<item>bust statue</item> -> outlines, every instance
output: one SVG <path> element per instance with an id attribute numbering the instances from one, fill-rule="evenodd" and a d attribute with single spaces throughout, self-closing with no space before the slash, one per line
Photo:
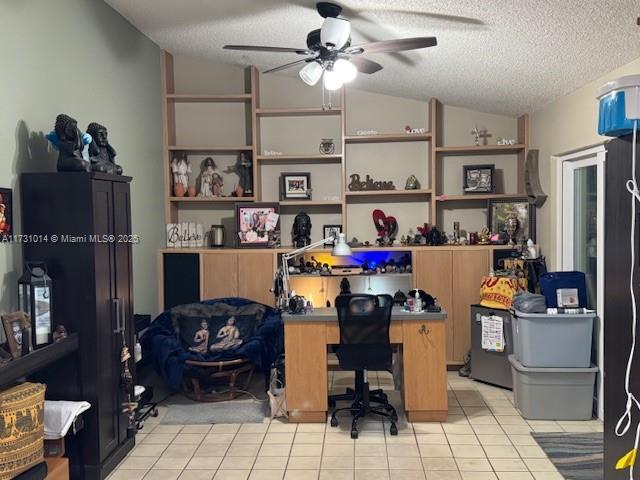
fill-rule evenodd
<path id="1" fill-rule="evenodd" d="M 59 151 L 57 163 L 57 169 L 59 172 L 66 171 L 91 171 L 90 163 L 83 158 L 82 153 L 84 146 L 83 135 L 77 127 L 77 121 L 73 118 L 65 114 L 59 114 L 56 118 L 54 130 L 47 135 L 47 138 Z"/>
<path id="2" fill-rule="evenodd" d="M 87 132 L 92 136 L 92 141 L 89 146 L 89 153 L 92 171 L 121 175 L 123 168 L 115 163 L 116 151 L 110 144 L 108 140 L 108 132 L 106 127 L 92 121 L 87 128 Z"/>
<path id="3" fill-rule="evenodd" d="M 309 215 L 304 212 L 300 212 L 294 219 L 292 230 L 292 239 L 295 247 L 305 247 L 311 243 L 311 232 L 312 224 Z"/>

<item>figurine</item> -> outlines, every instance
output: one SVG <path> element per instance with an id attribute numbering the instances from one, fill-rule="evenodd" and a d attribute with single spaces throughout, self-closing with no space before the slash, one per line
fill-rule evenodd
<path id="1" fill-rule="evenodd" d="M 519 221 L 515 213 L 511 213 L 505 220 L 505 226 L 504 230 L 507 235 L 509 239 L 508 245 L 513 246 L 516 244 L 515 239 L 516 234 L 519 229 Z"/>
<path id="2" fill-rule="evenodd" d="M 480 140 L 481 138 L 485 140 L 485 145 L 486 143 L 486 139 L 490 136 L 485 128 L 481 129 L 476 125 L 472 131 L 471 130 L 471 134 L 474 136 L 474 140 L 475 146 L 480 146 Z"/>
<path id="3" fill-rule="evenodd" d="M 218 197 L 222 196 L 223 188 L 223 179 L 214 161 L 210 156 L 204 159 L 200 176 L 200 191 L 198 196 L 203 197 Z"/>
<path id="4" fill-rule="evenodd" d="M 189 347 L 189 351 L 203 354 L 207 352 L 208 347 L 209 333 L 209 328 L 207 320 L 203 319 L 201 322 L 201 329 L 197 331 L 194 336 L 194 340 L 195 346 Z"/>
<path id="5" fill-rule="evenodd" d="M 84 145 L 91 143 L 91 136 L 87 134 L 83 134 L 77 127 L 77 121 L 71 117 L 65 114 L 59 114 L 56 118 L 54 130 L 45 136 L 59 152 L 57 163 L 57 169 L 59 172 L 68 171 L 75 171 L 86 172 L 91 171 L 91 166 L 89 162 L 83 158 Z"/>
<path id="6" fill-rule="evenodd" d="M 175 156 L 172 161 L 171 166 L 174 182 L 174 195 L 179 197 L 184 196 L 188 189 L 189 175 L 192 171 L 191 166 L 187 158 L 186 153 L 183 153 L 178 160 Z"/>
<path id="7" fill-rule="evenodd" d="M 333 138 L 323 138 L 320 143 L 319 150 L 321 154 L 330 155 L 335 153 L 335 144 Z"/>
<path id="8" fill-rule="evenodd" d="M 346 295 L 351 294 L 350 285 L 350 284 L 349 280 L 345 277 L 341 280 L 340 285 L 340 295 Z"/>
<path id="9" fill-rule="evenodd" d="M 411 174 L 407 179 L 405 186 L 406 191 L 407 190 L 417 190 L 421 188 L 421 185 L 419 181 L 415 175 Z"/>
<path id="10" fill-rule="evenodd" d="M 305 247 L 311 243 L 311 232 L 312 224 L 309 215 L 304 212 L 300 212 L 294 219 L 292 230 L 292 236 L 294 247 Z"/>
<path id="11" fill-rule="evenodd" d="M 363 245 L 363 243 L 358 240 L 357 237 L 353 237 L 351 241 L 348 242 L 348 245 L 352 248 L 362 247 Z"/>
<path id="12" fill-rule="evenodd" d="M 395 239 L 398 231 L 398 227 L 397 220 L 392 216 L 386 216 L 382 210 L 375 209 L 372 214 L 375 227 L 377 231 L 377 238 L 376 243 L 384 245 L 391 245 Z"/>
<path id="13" fill-rule="evenodd" d="M 440 231 L 435 226 L 430 229 L 425 238 L 427 244 L 431 246 L 435 246 L 440 245 L 443 243 L 443 237 Z"/>
<path id="14" fill-rule="evenodd" d="M 239 346 L 244 342 L 240 337 L 240 331 L 235 324 L 235 317 L 230 317 L 227 321 L 225 325 L 218 330 L 216 337 L 217 342 L 212 344 L 209 349 L 213 352 L 220 350 L 228 350 Z"/>
<path id="15" fill-rule="evenodd" d="M 476 242 L 480 245 L 488 245 L 490 242 L 490 236 L 488 227 L 483 227 L 478 236 L 478 242 Z"/>
<path id="16" fill-rule="evenodd" d="M 534 259 L 538 258 L 538 255 L 537 250 L 533 241 L 530 237 L 527 241 L 527 249 L 528 259 Z"/>
<path id="17" fill-rule="evenodd" d="M 54 343 L 56 343 L 64 339 L 68 336 L 66 329 L 64 325 L 58 325 L 55 329 L 53 333 L 53 339 Z"/>
<path id="18" fill-rule="evenodd" d="M 251 154 L 242 151 L 239 156 L 235 165 L 227 168 L 223 173 L 236 173 L 239 178 L 239 183 L 234 191 L 236 197 L 247 196 L 253 196 L 253 184 L 252 165 Z"/>
<path id="19" fill-rule="evenodd" d="M 454 229 L 453 238 L 453 243 L 457 245 L 460 244 L 461 240 L 460 227 L 460 223 L 456 220 L 453 225 L 453 231 Z"/>
<path id="20" fill-rule="evenodd" d="M 106 127 L 92 121 L 87 127 L 87 133 L 91 135 L 92 141 L 89 145 L 89 153 L 92 171 L 120 175 L 122 175 L 122 167 L 115 163 L 116 151 L 110 144 L 108 140 L 108 132 Z"/>

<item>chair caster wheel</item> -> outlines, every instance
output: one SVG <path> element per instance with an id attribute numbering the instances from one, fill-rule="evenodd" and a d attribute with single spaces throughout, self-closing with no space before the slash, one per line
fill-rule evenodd
<path id="1" fill-rule="evenodd" d="M 336 401 L 332 399 L 331 398 L 328 402 L 328 406 L 331 408 L 335 408 L 336 405 Z"/>
<path id="2" fill-rule="evenodd" d="M 136 425 L 136 429 L 138 430 L 142 430 L 144 426 L 144 422 L 137 422 Z"/>
<path id="3" fill-rule="evenodd" d="M 390 427 L 390 433 L 393 437 L 394 436 L 398 435 L 398 430 L 396 425 L 394 424 L 393 423 Z"/>
<path id="4" fill-rule="evenodd" d="M 354 429 L 352 429 L 351 432 L 351 438 L 353 439 L 357 439 L 358 437 L 358 431 Z"/>
<path id="5" fill-rule="evenodd" d="M 158 417 L 159 413 L 158 409 L 156 408 L 154 408 L 151 414 L 152 417 Z"/>
<path id="6" fill-rule="evenodd" d="M 338 422 L 337 418 L 333 417 L 332 416 L 330 423 L 331 427 L 336 427 L 338 426 Z"/>

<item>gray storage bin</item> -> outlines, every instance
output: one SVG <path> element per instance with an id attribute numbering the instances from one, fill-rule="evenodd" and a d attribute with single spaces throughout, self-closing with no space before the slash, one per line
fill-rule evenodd
<path id="1" fill-rule="evenodd" d="M 515 358 L 525 367 L 574 368 L 590 368 L 591 360 L 593 321 L 596 313 L 582 314 L 534 314 L 512 311 L 512 322 Z"/>
<path id="2" fill-rule="evenodd" d="M 513 353 L 513 345 L 511 321 L 511 316 L 509 312 L 504 310 L 486 308 L 478 305 L 471 305 L 471 311 L 470 325 L 471 333 L 471 368 L 470 377 L 476 380 L 511 389 L 512 387 L 512 376 L 511 367 L 507 357 Z M 483 315 L 489 316 L 496 315 L 503 319 L 503 332 L 505 343 L 505 347 L 503 352 L 486 351 L 482 349 L 482 329 L 481 316 Z"/>
<path id="3" fill-rule="evenodd" d="M 592 418 L 595 378 L 599 367 L 593 366 L 586 368 L 531 368 L 525 367 L 515 359 L 515 355 L 510 355 L 509 359 L 512 368 L 515 405 L 525 419 L 538 420 L 588 420 Z"/>

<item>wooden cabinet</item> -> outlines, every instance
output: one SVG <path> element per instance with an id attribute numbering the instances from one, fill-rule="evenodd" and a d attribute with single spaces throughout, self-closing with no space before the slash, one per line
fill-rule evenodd
<path id="1" fill-rule="evenodd" d="M 269 290 L 273 287 L 274 275 L 274 265 L 275 257 L 273 253 L 251 252 L 238 254 L 238 293 L 240 297 L 248 298 L 267 305 L 274 305 L 274 294 Z"/>
<path id="2" fill-rule="evenodd" d="M 214 253 L 207 253 L 201 254 L 201 300 L 238 296 L 238 270 L 237 266 L 238 258 L 237 254 L 225 252 L 218 252 Z"/>

